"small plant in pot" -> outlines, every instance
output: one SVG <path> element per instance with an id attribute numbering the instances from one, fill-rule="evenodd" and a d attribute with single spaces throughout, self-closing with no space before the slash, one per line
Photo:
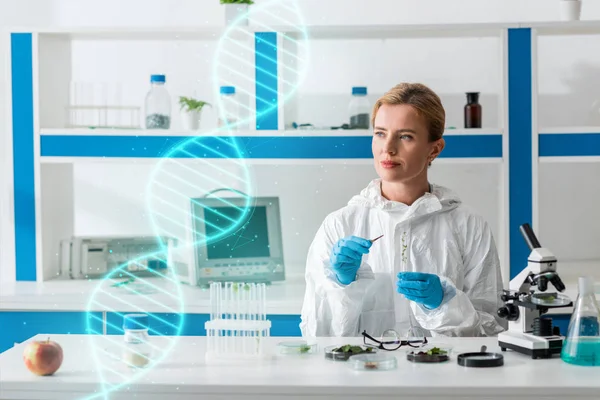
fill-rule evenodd
<path id="1" fill-rule="evenodd" d="M 248 6 L 254 4 L 254 0 L 220 0 L 220 4 L 225 5 L 225 13 L 226 25 L 230 25 L 239 20 L 239 25 L 248 26 Z"/>
<path id="2" fill-rule="evenodd" d="M 200 116 L 203 106 L 211 106 L 209 103 L 180 95 L 179 99 L 179 103 L 181 108 L 181 112 L 182 124 L 184 130 L 198 130 L 200 125 Z"/>

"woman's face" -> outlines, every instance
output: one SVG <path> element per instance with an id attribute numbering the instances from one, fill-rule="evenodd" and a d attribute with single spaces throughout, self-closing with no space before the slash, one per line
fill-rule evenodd
<path id="1" fill-rule="evenodd" d="M 399 105 L 383 104 L 377 112 L 374 124 L 374 133 L 372 143 L 372 149 L 376 171 L 383 181 L 392 182 L 402 182 L 406 183 L 421 175 L 426 174 L 428 165 L 441 151 L 444 145 L 444 139 L 429 143 L 429 134 L 425 121 L 412 106 L 403 104 Z"/>

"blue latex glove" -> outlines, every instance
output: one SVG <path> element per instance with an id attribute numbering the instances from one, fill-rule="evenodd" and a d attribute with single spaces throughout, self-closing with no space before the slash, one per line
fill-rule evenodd
<path id="1" fill-rule="evenodd" d="M 421 304 L 428 309 L 435 309 L 439 307 L 443 300 L 444 294 L 440 279 L 437 275 L 428 273 L 410 272 L 401 272 L 396 276 L 398 277 L 397 288 L 398 293 L 403 294 L 407 299 Z"/>
<path id="2" fill-rule="evenodd" d="M 369 249 L 372 244 L 370 240 L 354 236 L 350 236 L 339 240 L 334 246 L 330 260 L 330 265 L 335 272 L 339 281 L 343 284 L 347 285 L 354 281 L 362 260 L 362 256 L 369 253 Z"/>

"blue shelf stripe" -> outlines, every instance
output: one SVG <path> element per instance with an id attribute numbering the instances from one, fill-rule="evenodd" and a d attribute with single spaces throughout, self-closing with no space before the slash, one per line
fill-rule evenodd
<path id="1" fill-rule="evenodd" d="M 600 133 L 567 133 L 565 134 L 540 134 L 539 139 L 539 157 L 556 157 L 579 156 L 600 156 Z"/>
<path id="2" fill-rule="evenodd" d="M 509 153 L 508 157 L 509 177 L 509 234 L 510 256 L 510 279 L 516 276 L 523 268 L 529 254 L 529 250 L 518 228 L 524 223 L 532 223 L 532 99 L 531 31 L 528 27 L 524 29 L 508 29 L 508 85 Z"/>
<path id="3" fill-rule="evenodd" d="M 256 130 L 271 130 L 278 129 L 278 91 L 277 34 L 273 32 L 255 32 L 255 80 L 256 102 Z"/>
<path id="4" fill-rule="evenodd" d="M 13 167 L 15 240 L 16 274 L 16 281 L 36 281 L 36 223 L 35 200 L 34 159 L 34 126 L 33 93 L 32 33 L 12 33 L 11 39 L 12 108 Z"/>
<path id="5" fill-rule="evenodd" d="M 293 159 L 365 159 L 372 158 L 371 147 L 371 137 L 363 136 L 358 137 L 346 136 L 316 136 L 314 137 L 236 137 L 242 157 L 250 159 L 262 158 Z M 41 135 L 41 155 L 45 157 L 67 157 L 156 158 L 164 156 L 173 147 L 191 138 L 188 137 L 166 136 L 101 136 Z M 497 135 L 455 135 L 446 137 L 446 146 L 441 155 L 442 158 L 502 158 L 502 135 Z M 231 146 L 224 145 L 223 140 L 232 141 L 232 137 L 196 137 L 196 141 L 209 148 L 219 148 L 220 155 L 211 152 L 200 146 L 186 146 L 186 153 L 174 152 L 171 156 L 175 158 L 239 158 Z"/>

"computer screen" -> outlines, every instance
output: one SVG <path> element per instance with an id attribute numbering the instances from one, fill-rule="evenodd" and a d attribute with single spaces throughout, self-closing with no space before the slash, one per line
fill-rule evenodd
<path id="1" fill-rule="evenodd" d="M 250 218 L 246 221 L 240 229 L 231 235 L 214 243 L 207 245 L 207 259 L 231 259 L 255 257 L 270 257 L 267 217 L 267 211 L 265 206 L 257 206 L 249 209 Z M 206 208 L 204 212 L 205 227 L 207 237 L 216 237 L 220 231 L 220 227 L 226 228 L 231 225 L 231 220 L 238 220 L 240 217 L 240 209 L 236 207 L 214 207 L 212 208 Z"/>
<path id="2" fill-rule="evenodd" d="M 194 262 L 193 271 L 188 274 L 189 281 L 204 286 L 216 281 L 259 282 L 281 281 L 285 279 L 285 271 L 279 202 L 278 197 L 254 197 L 250 199 L 242 197 L 212 198 L 191 198 L 190 239 L 194 241 Z"/>

